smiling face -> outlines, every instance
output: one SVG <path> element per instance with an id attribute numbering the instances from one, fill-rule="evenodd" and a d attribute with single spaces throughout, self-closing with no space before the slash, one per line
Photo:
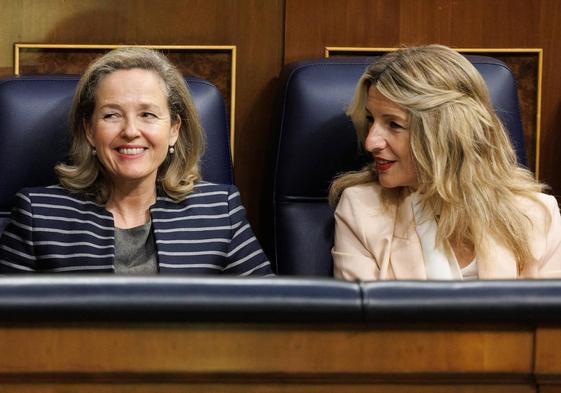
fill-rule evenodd
<path id="1" fill-rule="evenodd" d="M 131 184 L 155 186 L 158 168 L 165 160 L 169 147 L 175 144 L 179 134 L 180 120 L 172 122 L 164 82 L 155 72 L 141 69 L 117 70 L 104 77 L 99 84 L 96 93 L 96 102 L 91 121 L 86 127 L 86 136 L 90 144 L 96 149 L 98 159 L 109 175 L 113 188 Z"/>
<path id="2" fill-rule="evenodd" d="M 417 186 L 417 177 L 415 166 L 410 147 L 409 114 L 400 106 L 386 98 L 374 87 L 369 87 L 366 107 L 366 111 L 369 118 L 369 131 L 365 141 L 365 147 L 372 155 L 374 159 L 374 166 L 378 176 L 378 181 L 383 187 L 390 188 L 409 186 L 413 187 Z"/>

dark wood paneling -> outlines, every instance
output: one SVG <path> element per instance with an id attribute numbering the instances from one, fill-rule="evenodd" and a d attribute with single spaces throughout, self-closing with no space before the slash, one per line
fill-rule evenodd
<path id="1" fill-rule="evenodd" d="M 426 325 L 409 324 L 407 328 L 395 324 L 371 326 L 362 323 L 328 326 L 317 324 L 306 325 L 232 324 L 216 323 L 211 325 L 192 323 L 170 324 L 72 324 L 0 327 L 0 392 L 228 392 L 232 393 L 249 392 L 274 393 L 299 392 L 340 392 L 442 393 L 447 392 L 529 393 L 537 391 L 533 367 L 540 353 L 534 350 L 535 329 L 528 326 L 506 326 L 501 324 L 482 326 L 469 324 L 453 325 L 437 322 Z M 558 367 L 553 370 L 553 376 L 560 376 Z M 559 329 L 556 325 L 553 332 L 559 336 Z"/>
<path id="2" fill-rule="evenodd" d="M 541 176 L 544 181 L 551 185 L 553 193 L 561 200 L 561 174 L 559 168 L 561 168 L 561 155 L 558 151 L 561 147 L 561 75 L 559 71 L 561 64 L 561 23 L 561 2 L 553 0 L 540 2 L 540 15 L 536 27 L 539 33 L 539 45 L 544 48 L 543 80 L 542 95 L 541 141 Z"/>
<path id="3" fill-rule="evenodd" d="M 536 389 L 532 385 L 499 383 L 493 384 L 433 384 L 386 384 L 352 383 L 345 385 L 339 382 L 317 382 L 287 383 L 285 379 L 279 378 L 277 383 L 269 382 L 264 383 L 251 381 L 246 383 L 236 382 L 229 383 L 225 382 L 205 383 L 199 382 L 191 383 L 125 383 L 121 382 L 109 383 L 5 383 L 0 386 L 0 393 L 73 393 L 77 392 L 84 393 L 206 393 L 303 393 L 447 393 L 451 392 L 458 393 L 535 393 Z M 540 386 L 540 393 L 559 393 L 559 390 L 544 390 Z M 224 379 L 219 376 L 214 380 Z"/>
<path id="4" fill-rule="evenodd" d="M 535 22 L 539 14 L 538 2 L 532 2 L 524 0 L 462 0 L 458 1 L 444 0 L 431 0 L 413 1 L 401 0 L 400 43 L 409 45 L 431 43 L 440 43 L 446 45 L 460 47 L 519 47 L 534 46 L 537 37 Z"/>
<path id="5" fill-rule="evenodd" d="M 540 152 L 540 178 L 552 186 L 552 194 L 561 195 L 561 179 L 557 168 L 561 167 L 561 155 L 556 151 L 561 145 L 561 75 L 558 70 L 561 59 L 561 45 L 558 39 L 561 35 L 561 2 L 554 0 L 492 0 L 333 0 L 286 0 L 284 63 L 307 58 L 322 57 L 325 46 L 356 47 L 390 47 L 439 43 L 460 48 L 543 48 L 544 52 Z"/>
<path id="6" fill-rule="evenodd" d="M 308 1 L 286 0 L 284 63 L 306 58 L 323 57 L 325 46 L 365 46 L 364 42 L 369 42 L 371 46 L 379 46 L 392 47 L 398 44 L 399 36 L 400 3 L 396 1 L 350 0 L 312 0 Z"/>

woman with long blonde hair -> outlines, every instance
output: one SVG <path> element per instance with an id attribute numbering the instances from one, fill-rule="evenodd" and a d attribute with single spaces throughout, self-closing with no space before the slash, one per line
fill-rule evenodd
<path id="1" fill-rule="evenodd" d="M 333 204 L 337 204 L 335 242 L 333 251 L 335 276 L 348 280 L 419 279 L 503 279 L 561 277 L 561 218 L 555 198 L 542 193 L 544 186 L 533 179 L 531 172 L 519 166 L 507 133 L 493 108 L 484 80 L 470 62 L 454 50 L 438 44 L 414 48 L 405 48 L 385 55 L 368 68 L 358 83 L 353 101 L 348 110 L 364 148 L 372 155 L 373 163 L 360 171 L 341 175 L 332 185 L 330 197 Z"/>

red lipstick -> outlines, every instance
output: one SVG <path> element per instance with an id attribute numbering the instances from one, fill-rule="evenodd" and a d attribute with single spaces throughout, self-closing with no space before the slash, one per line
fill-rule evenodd
<path id="1" fill-rule="evenodd" d="M 386 171 L 390 169 L 391 167 L 395 162 L 396 161 L 380 160 L 376 160 L 375 164 L 375 168 L 378 173 L 381 173 Z"/>

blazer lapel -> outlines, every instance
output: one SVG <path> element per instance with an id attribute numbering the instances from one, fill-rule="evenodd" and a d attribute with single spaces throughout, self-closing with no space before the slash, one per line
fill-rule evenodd
<path id="1" fill-rule="evenodd" d="M 389 256 L 388 279 L 392 272 L 397 280 L 427 280 L 427 275 L 421 245 L 417 233 L 412 204 L 411 196 L 407 196 L 395 210 L 395 221 Z M 476 256 L 479 279 L 515 279 L 519 276 L 515 258 L 511 251 L 498 242 L 492 237 L 488 236 L 483 241 L 480 254 Z M 528 272 L 528 276 L 532 276 L 532 272 Z"/>

